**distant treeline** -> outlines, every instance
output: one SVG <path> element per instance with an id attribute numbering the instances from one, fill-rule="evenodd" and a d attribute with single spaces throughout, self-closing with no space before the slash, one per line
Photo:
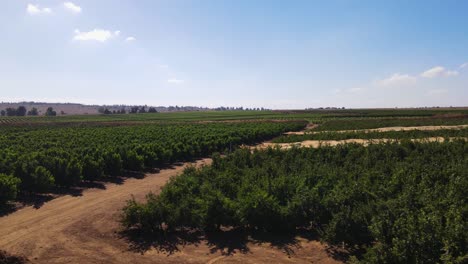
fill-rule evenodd
<path id="1" fill-rule="evenodd" d="M 147 109 L 146 110 L 146 106 L 138 107 L 140 106 L 133 106 L 135 107 L 131 107 L 128 112 L 132 114 L 143 113 L 158 113 L 158 112 L 155 107 L 150 107 Z M 123 107 L 119 110 L 111 110 L 107 108 L 103 107 L 100 107 L 98 110 L 99 113 L 104 114 L 126 114 L 127 112 L 126 108 L 124 107 Z"/>
<path id="2" fill-rule="evenodd" d="M 177 106 L 161 107 L 135 106 L 127 106 L 123 105 L 121 106 L 103 106 L 98 108 L 98 113 L 103 114 L 127 114 L 150 113 L 167 112 L 190 111 L 210 110 L 221 111 L 265 111 L 269 109 L 263 108 L 226 107 L 223 106 L 215 108 L 205 108 Z M 36 116 L 40 115 L 40 111 L 36 107 L 32 107 L 29 111 L 25 106 L 22 105 L 16 108 L 14 107 L 9 107 L 3 110 L 0 110 L 0 116 Z M 57 112 L 52 107 L 48 107 L 46 112 L 43 114 L 46 116 L 56 116 Z M 63 111 L 61 111 L 62 116 L 63 115 L 67 114 Z"/>
<path id="3" fill-rule="evenodd" d="M 158 111 L 158 108 L 162 108 L 160 107 L 134 106 L 128 107 L 124 106 L 123 105 L 120 109 L 116 110 L 111 110 L 110 107 L 99 107 L 98 112 L 102 114 L 126 114 L 127 112 L 132 114 L 143 113 L 157 113 L 161 111 L 167 112 L 188 111 L 210 110 L 219 111 L 267 111 L 267 109 L 263 107 L 259 108 L 230 107 L 226 107 L 222 106 L 214 108 L 202 108 L 178 106 L 174 106 L 164 107 Z"/>
<path id="4" fill-rule="evenodd" d="M 10 107 L 0 111 L 0 115 L 3 116 L 27 116 L 25 115 L 32 116 L 36 116 L 40 115 L 38 109 L 34 107 L 29 110 L 24 106 L 20 106 L 17 108 Z M 57 115 L 56 111 L 54 111 L 52 107 L 49 107 L 45 113 L 45 116 L 55 116 Z"/>

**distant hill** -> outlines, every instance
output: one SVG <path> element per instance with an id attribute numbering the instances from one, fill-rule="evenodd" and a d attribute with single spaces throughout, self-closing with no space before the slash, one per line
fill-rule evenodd
<path id="1" fill-rule="evenodd" d="M 73 115 L 90 114 L 97 114 L 98 112 L 99 106 L 86 105 L 70 103 L 50 103 L 32 102 L 28 102 L 8 103 L 2 102 L 0 105 L 0 110 L 4 110 L 7 108 L 16 108 L 20 106 L 24 106 L 29 110 L 34 107 L 38 109 L 39 115 L 44 115 L 48 107 L 52 107 L 56 111 L 58 115 L 67 114 Z"/>
<path id="2" fill-rule="evenodd" d="M 48 107 L 52 107 L 57 113 L 57 115 L 74 115 L 99 114 L 103 109 L 107 109 L 112 112 L 113 111 L 118 111 L 124 109 L 128 113 L 132 107 L 146 107 L 147 111 L 149 107 L 153 107 L 159 112 L 187 111 L 192 111 L 211 110 L 208 108 L 203 107 L 187 106 L 160 106 L 132 105 L 89 105 L 74 103 L 55 103 L 33 102 L 16 102 L 12 103 L 8 102 L 0 102 L 0 111 L 9 108 L 17 108 L 20 106 L 24 106 L 28 111 L 33 108 L 37 108 L 40 115 L 44 115 Z"/>

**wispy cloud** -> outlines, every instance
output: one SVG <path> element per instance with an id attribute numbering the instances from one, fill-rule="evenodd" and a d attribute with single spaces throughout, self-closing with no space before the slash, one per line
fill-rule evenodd
<path id="1" fill-rule="evenodd" d="M 26 9 L 27 13 L 31 15 L 46 14 L 51 14 L 52 12 L 53 11 L 49 8 L 42 8 L 38 5 L 30 4 L 28 4 Z"/>
<path id="2" fill-rule="evenodd" d="M 163 69 L 167 69 L 170 67 L 168 65 L 164 64 L 160 65 L 158 65 L 159 68 Z"/>
<path id="3" fill-rule="evenodd" d="M 444 76 L 455 76 L 459 74 L 457 71 L 453 71 L 447 70 L 443 67 L 439 66 L 436 66 L 422 73 L 421 72 L 421 77 L 428 78 L 432 78 Z"/>
<path id="4" fill-rule="evenodd" d="M 136 38 L 131 36 L 129 37 L 128 37 L 124 40 L 127 42 L 132 42 L 136 40 Z"/>
<path id="5" fill-rule="evenodd" d="M 74 13 L 81 13 L 82 9 L 81 7 L 71 2 L 66 2 L 63 4 L 66 9 Z"/>
<path id="6" fill-rule="evenodd" d="M 468 67 L 468 63 L 463 63 L 462 66 L 461 64 L 459 68 L 463 69 Z"/>
<path id="7" fill-rule="evenodd" d="M 173 78 L 172 79 L 168 79 L 167 82 L 171 84 L 180 84 L 184 83 L 184 80 Z"/>
<path id="8" fill-rule="evenodd" d="M 411 84 L 415 82 L 417 78 L 413 76 L 406 74 L 405 74 L 396 73 L 391 76 L 387 78 L 381 80 L 377 80 L 375 83 L 380 86 L 385 86 L 402 85 L 406 85 Z"/>
<path id="9" fill-rule="evenodd" d="M 114 32 L 107 30 L 99 29 L 95 29 L 91 31 L 85 32 L 81 32 L 80 30 L 76 29 L 74 33 L 75 33 L 75 35 L 73 39 L 79 41 L 92 41 L 105 42 L 110 39 L 116 37 L 120 36 L 120 31 L 114 31 Z"/>

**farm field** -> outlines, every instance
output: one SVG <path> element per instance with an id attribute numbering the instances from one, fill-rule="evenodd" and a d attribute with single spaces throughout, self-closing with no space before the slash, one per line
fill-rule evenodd
<path id="1" fill-rule="evenodd" d="M 277 264 L 295 263 L 354 264 L 468 264 L 468 15 L 468 1 L 342 1 L 252 1 L 58 0 L 3 1 L 0 10 L 0 36 L 0 97 L 0 264 L 125 264 L 129 263 L 220 264 L 228 263 Z"/>
<path id="2" fill-rule="evenodd" d="M 366 122 L 369 118 L 389 120 L 393 118 L 418 119 L 429 117 L 437 119 L 438 117 L 463 118 L 468 112 L 468 108 L 456 108 L 452 109 L 403 109 L 399 110 L 391 109 L 359 109 L 327 110 L 293 111 L 280 110 L 270 111 L 217 111 L 183 112 L 132 114 L 90 115 L 76 115 L 49 117 L 43 116 L 13 117 L 0 117 L 0 125 L 5 124 L 11 125 L 16 124 L 22 125 L 70 123 L 91 123 L 98 122 L 123 123 L 148 122 L 152 121 L 157 122 L 182 122 L 205 121 L 239 120 L 276 119 L 295 119 L 306 120 L 312 123 L 317 122 L 321 123 L 326 120 L 340 119 L 338 120 L 351 119 L 354 124 L 356 120 L 364 120 L 368 125 L 381 127 L 385 126 L 385 123 L 381 124 Z M 397 123 L 401 125 L 406 122 L 400 119 Z M 426 123 L 435 123 L 432 121 L 426 121 Z M 459 121 L 455 121 L 451 123 L 459 123 Z"/>
<path id="3" fill-rule="evenodd" d="M 329 256 L 324 245 L 307 237 L 299 238 L 289 236 L 279 237 L 273 240 L 260 236 L 248 239 L 243 233 L 232 232 L 214 233 L 208 236 L 204 234 L 194 234 L 190 236 L 174 236 L 160 244 L 156 241 L 130 240 L 121 234 L 119 220 L 122 208 L 130 197 L 143 201 L 146 194 L 150 191 L 158 193 L 163 185 L 172 177 L 182 173 L 184 166 L 195 165 L 187 162 L 185 165 L 162 170 L 156 174 L 147 174 L 144 179 L 130 178 L 122 184 L 106 184 L 106 189 L 88 189 L 80 196 L 64 196 L 48 202 L 38 209 L 28 207 L 8 216 L 0 218 L 0 247 L 28 258 L 33 263 L 100 263 L 104 260 L 108 263 L 153 263 L 157 262 L 170 263 L 215 263 L 227 260 L 231 262 L 254 263 L 261 263 L 282 261 L 287 262 L 293 257 L 297 263 L 310 263 L 310 261 L 325 261 L 325 263 L 341 263 Z M 194 163 L 199 165 L 210 164 L 211 159 L 203 159 Z"/>
<path id="4" fill-rule="evenodd" d="M 0 125 L 0 178 L 2 213 L 0 220 L 0 249 L 14 255 L 26 257 L 31 263 L 62 263 L 67 262 L 108 263 L 224 263 L 228 262 L 255 263 L 282 262 L 311 263 L 341 263 L 346 261 L 391 262 L 461 262 L 467 258 L 466 243 L 466 216 L 467 163 L 467 118 L 465 109 L 441 110 L 254 111 L 174 113 L 99 116 L 18 117 Z M 277 149 L 276 143 L 304 142 L 308 140 L 365 140 L 367 145 L 343 144 L 333 147 Z M 420 126 L 461 126 L 456 128 L 432 130 L 385 131 L 340 131 L 394 126 L 411 127 Z M 300 135 L 283 135 L 289 132 L 307 129 L 317 132 Z M 252 150 L 243 146 L 265 145 L 266 149 Z M 410 228 L 423 225 L 429 232 Z M 382 139 L 399 141 L 382 143 Z"/>

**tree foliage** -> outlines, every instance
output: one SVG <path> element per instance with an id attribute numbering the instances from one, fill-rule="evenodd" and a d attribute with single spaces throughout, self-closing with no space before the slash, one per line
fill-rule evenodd
<path id="1" fill-rule="evenodd" d="M 0 174 L 0 206 L 10 200 L 14 200 L 16 197 L 21 180 L 15 177 L 1 173 Z"/>
<path id="2" fill-rule="evenodd" d="M 232 149 L 242 144 L 249 144 L 271 138 L 287 131 L 300 129 L 305 126 L 305 122 L 247 122 L 249 123 L 171 124 L 158 124 L 152 123 L 111 126 L 101 125 L 68 126 L 0 127 L 0 173 L 11 175 L 20 180 L 19 191 L 36 192 L 46 192 L 56 186 L 63 186 L 67 187 L 76 185 L 82 181 L 98 181 L 104 178 L 122 175 L 124 170 L 137 171 L 142 171 L 148 168 L 160 167 L 173 162 L 183 161 L 202 156 L 207 156 L 214 152 Z"/>
<path id="3" fill-rule="evenodd" d="M 52 107 L 48 107 L 45 113 L 45 116 L 55 116 L 57 115 L 56 111 L 54 111 Z"/>
<path id="4" fill-rule="evenodd" d="M 33 116 L 38 116 L 39 114 L 38 109 L 34 107 L 26 113 L 28 114 L 26 115 Z"/>
<path id="5" fill-rule="evenodd" d="M 131 199 L 124 209 L 123 222 L 128 228 L 140 228 L 148 232 L 157 232 L 183 228 L 216 229 L 222 226 L 240 227 L 271 232 L 293 232 L 297 227 L 318 231 L 322 239 L 329 243 L 362 249 L 365 253 L 357 257 L 365 263 L 460 263 L 467 260 L 468 226 L 466 220 L 468 216 L 467 192 L 468 188 L 468 143 L 462 140 L 453 142 L 435 143 L 415 143 L 407 141 L 400 143 L 374 144 L 367 147 L 353 144 L 315 149 L 305 148 L 294 148 L 289 150 L 271 149 L 259 151 L 239 150 L 224 158 L 214 156 L 212 166 L 199 169 L 189 168 L 181 175 L 171 180 L 162 190 L 160 195 L 149 194 L 145 203 L 138 203 Z"/>
<path id="6" fill-rule="evenodd" d="M 27 112 L 27 110 L 24 106 L 20 106 L 17 108 L 6 108 L 4 112 L 3 111 L 2 116 L 4 115 L 9 116 L 25 116 Z"/>
<path id="7" fill-rule="evenodd" d="M 16 111 L 16 115 L 19 116 L 25 116 L 27 112 L 27 109 L 23 106 L 19 106 Z"/>

